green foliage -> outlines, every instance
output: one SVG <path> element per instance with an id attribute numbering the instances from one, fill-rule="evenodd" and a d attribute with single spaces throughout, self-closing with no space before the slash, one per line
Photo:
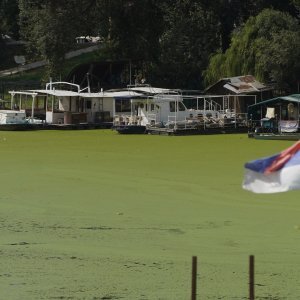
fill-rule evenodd
<path id="1" fill-rule="evenodd" d="M 294 0 L 292 1 L 297 9 L 297 12 L 299 16 L 300 10 L 300 0 Z"/>
<path id="2" fill-rule="evenodd" d="M 5 35 L 9 35 L 13 37 L 18 37 L 18 25 L 17 21 L 18 11 L 17 1 L 15 0 L 1 0 L 0 5 L 0 66 L 2 67 L 6 65 L 5 60 L 7 59 L 8 49 L 4 42 L 2 35 L 7 34 Z"/>
<path id="3" fill-rule="evenodd" d="M 208 70 L 204 72 L 206 83 L 209 84 L 213 83 L 219 79 L 220 78 L 226 76 L 226 71 L 225 67 L 226 59 L 225 55 L 219 51 L 214 55 L 214 56 L 210 58 L 209 70 Z"/>
<path id="4" fill-rule="evenodd" d="M 279 32 L 275 32 L 272 37 L 272 42 L 270 45 L 268 40 L 262 40 L 259 46 L 257 55 L 258 61 L 256 65 L 257 73 L 260 74 L 261 78 L 265 78 L 277 82 L 278 86 L 283 89 L 289 91 L 292 85 L 298 81 L 300 77 L 300 63 L 299 59 L 300 55 L 300 34 L 296 34 L 288 30 L 283 30 Z"/>
<path id="5" fill-rule="evenodd" d="M 99 1 L 99 34 L 104 40 L 103 47 L 101 53 L 102 59 L 123 60 L 130 60 L 135 71 L 132 73 L 136 75 L 140 73 L 142 77 L 146 77 L 153 62 L 158 62 L 160 50 L 160 43 L 159 39 L 164 29 L 163 22 L 163 14 L 161 8 L 161 1 L 155 0 L 135 0 L 128 1 L 113 0 L 109 1 Z"/>
<path id="6" fill-rule="evenodd" d="M 18 16 L 19 15 L 18 0 L 1 0 L 0 7 L 0 32 L 2 31 L 3 33 L 8 35 L 16 39 L 18 39 L 19 35 L 19 31 Z"/>
<path id="7" fill-rule="evenodd" d="M 2 63 L 5 57 L 6 51 L 5 43 L 4 42 L 2 38 L 1 27 L 0 30 L 0 66 L 1 66 L 4 64 Z"/>
<path id="8" fill-rule="evenodd" d="M 157 73 L 160 82 L 166 85 L 174 87 L 181 87 L 192 88 L 199 87 L 201 83 L 201 70 L 206 66 L 206 62 L 212 50 L 217 48 L 219 44 L 218 39 L 218 27 L 215 25 L 218 23 L 215 15 L 205 9 L 205 7 L 198 1 L 179 0 L 174 2 L 172 6 L 167 6 L 165 12 L 165 30 L 161 37 L 161 55 Z"/>
<path id="9" fill-rule="evenodd" d="M 280 88 L 289 88 L 293 80 L 300 78 L 298 58 L 300 55 L 300 28 L 297 20 L 285 13 L 272 10 L 265 10 L 256 17 L 250 17 L 244 26 L 235 32 L 232 38 L 230 48 L 223 55 L 219 53 L 211 57 L 208 69 L 204 72 L 206 84 L 210 84 L 222 77 L 235 76 L 247 74 L 253 74 L 260 80 L 265 82 L 276 81 Z"/>
<path id="10" fill-rule="evenodd" d="M 65 53 L 74 47 L 76 34 L 78 25 L 74 25 L 81 21 L 78 14 L 78 4 L 76 0 L 60 1 L 47 1 L 37 0 L 33 1 L 25 0 L 20 0 L 20 11 L 21 34 L 28 42 L 28 51 L 35 55 L 47 60 L 48 62 L 47 71 L 44 78 L 54 77 L 52 78 L 59 78 L 61 73 L 64 60 Z"/>
<path id="11" fill-rule="evenodd" d="M 95 52 L 91 52 L 93 53 L 85 53 L 73 58 L 64 61 L 63 65 L 61 67 L 61 78 L 65 78 L 74 67 L 78 65 L 90 62 L 93 62 L 99 59 L 99 53 Z M 4 83 L 6 82 L 21 81 L 29 81 L 40 82 L 43 77 L 44 79 L 45 73 L 45 68 L 41 67 L 41 68 L 25 71 L 21 73 L 16 74 L 1 78 L 0 81 Z M 49 78 L 45 78 L 44 82 L 45 81 L 49 82 Z"/>
<path id="12" fill-rule="evenodd" d="M 258 61 L 259 57 L 265 59 L 264 51 L 259 45 L 272 43 L 273 39 L 280 41 L 271 32 L 279 32 L 290 27 L 286 27 L 291 17 L 299 14 L 299 0 L 280 1 L 276 0 L 217 0 L 213 1 L 207 0 L 83 0 L 1 0 L 0 5 L 0 32 L 9 33 L 17 37 L 20 25 L 22 39 L 28 41 L 27 56 L 36 59 L 45 59 L 49 62 L 46 78 L 50 76 L 57 78 L 61 76 L 65 53 L 74 48 L 76 36 L 99 35 L 104 40 L 102 53 L 98 59 L 129 60 L 139 68 L 139 72 L 151 80 L 153 84 L 190 88 L 200 88 L 203 80 L 202 71 L 206 69 L 209 61 L 214 70 L 210 67 L 205 74 L 207 82 L 211 82 L 222 75 L 255 72 L 261 78 L 276 78 L 280 75 L 270 74 L 265 70 L 269 64 Z M 255 17 L 265 8 L 273 8 L 290 14 L 284 17 L 270 16 L 260 21 Z M 0 60 L 4 61 L 7 50 L 2 43 L 0 47 Z M 217 52 L 218 56 L 209 60 L 212 54 Z M 239 29 L 247 21 L 248 25 Z M 226 51 L 231 44 L 230 50 Z"/>

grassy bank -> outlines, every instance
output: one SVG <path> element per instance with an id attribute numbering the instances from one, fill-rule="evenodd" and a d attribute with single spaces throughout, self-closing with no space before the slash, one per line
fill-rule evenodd
<path id="1" fill-rule="evenodd" d="M 0 245 L 0 287 L 3 299 L 157 299 L 176 300 L 189 299 L 190 285 L 191 256 L 197 254 L 200 268 L 199 285 L 199 299 L 246 299 L 248 287 L 248 254 L 256 254 L 256 267 L 257 299 L 299 299 L 299 284 L 297 264 L 300 243 L 299 192 L 269 195 L 255 195 L 242 190 L 243 165 L 246 161 L 278 152 L 293 143 L 285 141 L 258 141 L 249 139 L 244 135 L 198 136 L 183 137 L 139 136 L 123 136 L 109 130 L 83 131 L 0 132 L 1 177 L 0 224 L 1 228 Z"/>

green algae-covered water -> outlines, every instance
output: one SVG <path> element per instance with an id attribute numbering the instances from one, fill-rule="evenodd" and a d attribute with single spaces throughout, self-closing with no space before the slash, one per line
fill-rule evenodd
<path id="1" fill-rule="evenodd" d="M 0 299 L 77 299 L 182 300 L 190 298 L 191 274 L 191 256 L 198 255 L 198 299 L 246 299 L 248 295 L 248 255 L 255 254 L 256 294 L 257 299 L 300 299 L 299 269 L 300 229 L 300 191 L 269 195 L 258 195 L 242 190 L 243 164 L 247 161 L 274 154 L 291 145 L 290 141 L 256 141 L 244 135 L 228 135 L 176 137 L 140 135 L 121 135 L 109 130 L 91 130 L 87 131 L 56 131 L 0 132 L 0 153 L 1 159 L 0 188 Z"/>

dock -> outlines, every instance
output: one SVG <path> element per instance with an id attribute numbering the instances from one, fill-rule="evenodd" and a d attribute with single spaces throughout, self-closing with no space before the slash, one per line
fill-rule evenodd
<path id="1" fill-rule="evenodd" d="M 146 133 L 156 135 L 201 135 L 222 134 L 244 133 L 248 133 L 248 127 L 243 126 L 244 127 L 191 127 L 181 127 L 169 128 L 147 127 L 146 132 Z"/>

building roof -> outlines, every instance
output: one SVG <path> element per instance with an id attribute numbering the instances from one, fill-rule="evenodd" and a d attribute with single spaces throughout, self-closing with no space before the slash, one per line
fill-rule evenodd
<path id="1" fill-rule="evenodd" d="M 256 80 L 254 76 L 250 75 L 244 75 L 246 76 L 241 76 L 225 78 L 220 79 L 220 80 L 206 89 L 207 90 L 211 90 L 214 86 L 219 85 L 224 83 L 223 88 L 228 90 L 236 94 L 242 94 L 253 93 L 268 90 L 272 90 L 272 87 L 269 87 L 263 84 Z"/>

